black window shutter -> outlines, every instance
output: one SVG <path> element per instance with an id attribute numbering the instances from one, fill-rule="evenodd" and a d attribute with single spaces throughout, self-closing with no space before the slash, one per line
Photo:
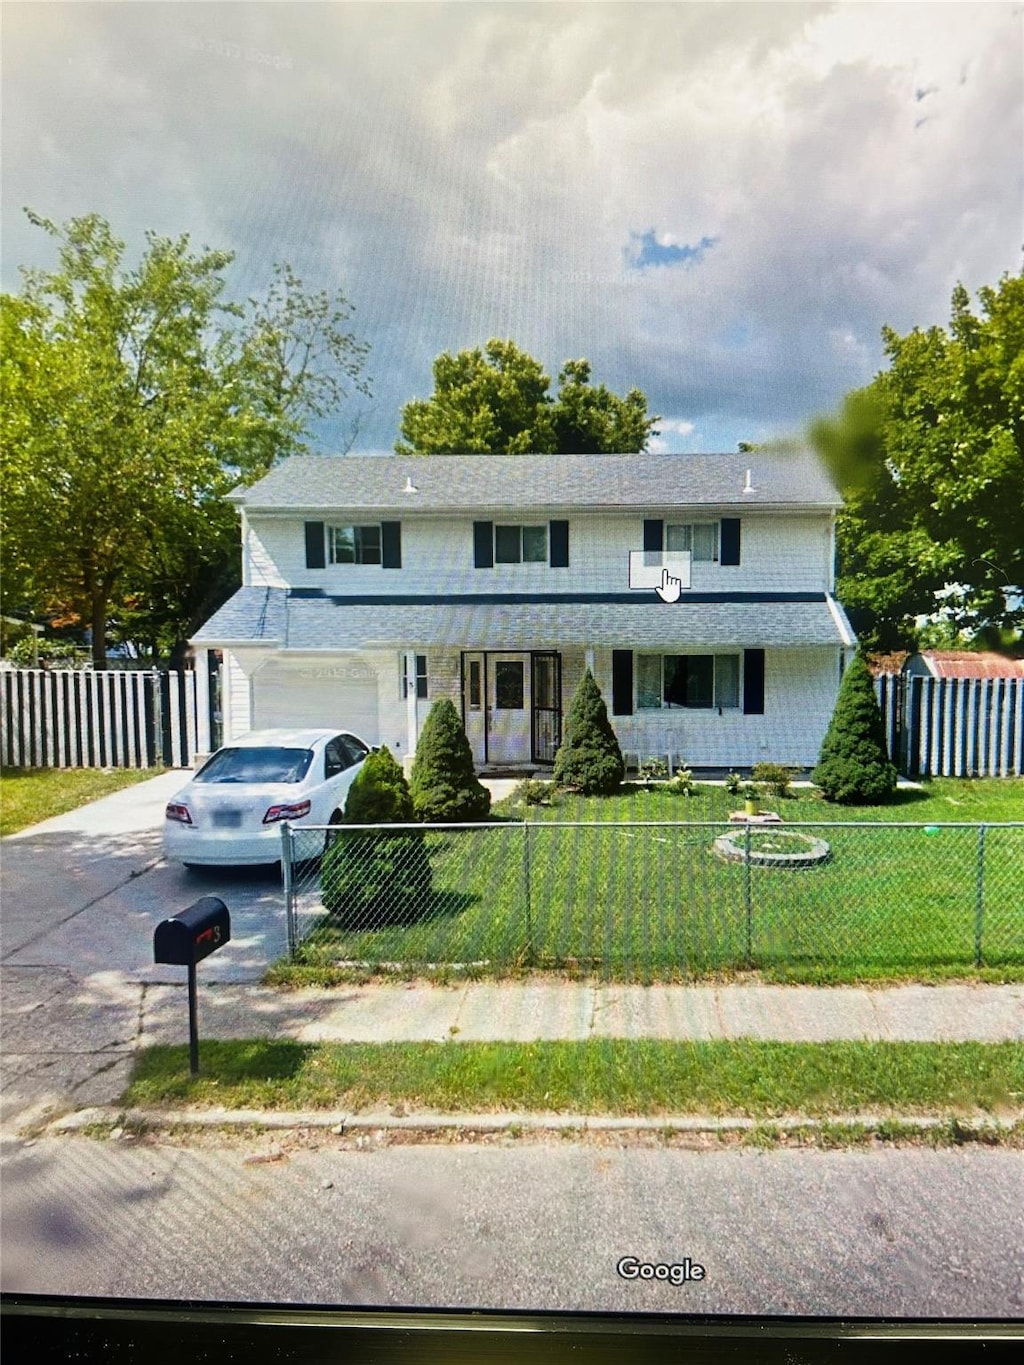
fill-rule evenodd
<path id="1" fill-rule="evenodd" d="M 648 551 L 662 551 L 664 547 L 664 522 L 659 519 L 645 519 L 643 526 L 643 550 Z"/>
<path id="2" fill-rule="evenodd" d="M 401 522 L 382 522 L 381 527 L 382 567 L 386 569 L 401 569 Z"/>
<path id="3" fill-rule="evenodd" d="M 312 569 L 320 569 L 325 568 L 325 550 L 324 523 L 319 521 L 306 521 L 305 526 L 306 567 Z"/>
<path id="4" fill-rule="evenodd" d="M 761 649 L 745 649 L 744 653 L 743 714 L 764 714 L 765 664 L 765 651 Z"/>
<path id="5" fill-rule="evenodd" d="M 720 536 L 720 564 L 726 566 L 738 566 L 740 562 L 740 518 L 722 518 Z"/>
<path id="6" fill-rule="evenodd" d="M 612 710 L 614 715 L 633 715 L 633 653 L 629 650 L 613 650 L 612 663 Z"/>
<path id="7" fill-rule="evenodd" d="M 569 568 L 569 522 L 565 520 L 551 520 L 549 524 L 549 542 L 550 566 L 554 568 Z"/>
<path id="8" fill-rule="evenodd" d="M 475 521 L 473 525 L 474 529 L 474 567 L 479 568 L 493 568 L 493 523 L 489 521 Z"/>

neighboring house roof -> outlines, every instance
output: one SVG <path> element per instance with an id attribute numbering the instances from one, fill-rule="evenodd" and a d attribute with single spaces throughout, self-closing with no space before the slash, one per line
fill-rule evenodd
<path id="1" fill-rule="evenodd" d="M 1024 678 L 1024 659 L 1014 659 L 991 652 L 953 651 L 926 651 L 909 657 L 904 666 L 905 671 L 920 674 L 928 674 L 937 678 Z"/>
<path id="2" fill-rule="evenodd" d="M 293 456 L 249 488 L 237 488 L 230 498 L 250 511 L 326 512 L 331 509 L 386 511 L 403 515 L 420 511 L 496 511 L 572 508 L 597 510 L 614 507 L 661 509 L 675 505 L 717 507 L 804 508 L 831 509 L 842 505 L 839 496 L 816 457 L 808 451 L 789 454 L 751 453 L 703 455 L 569 455 L 382 457 Z M 744 493 L 749 469 L 751 491 Z"/>
<path id="3" fill-rule="evenodd" d="M 705 647 L 833 645 L 845 643 L 843 629 L 854 638 L 840 606 L 822 594 L 778 594 L 769 607 L 764 600 L 734 600 L 705 593 L 702 600 L 667 605 L 654 599 L 641 602 L 515 600 L 514 596 L 398 604 L 293 593 L 285 589 L 243 588 L 193 638 L 200 645 L 264 644 L 292 651 L 339 651 L 381 648 L 420 648 L 521 649 L 575 645 L 660 650 L 687 644 Z"/>

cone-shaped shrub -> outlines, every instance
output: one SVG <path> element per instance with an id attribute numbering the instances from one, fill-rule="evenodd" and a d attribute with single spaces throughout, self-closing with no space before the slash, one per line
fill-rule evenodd
<path id="1" fill-rule="evenodd" d="M 490 793 L 476 778 L 470 745 L 455 707 L 449 699 L 441 699 L 433 704 L 420 734 L 410 780 L 413 808 L 417 818 L 428 823 L 458 823 L 486 818 L 490 810 Z"/>
<path id="2" fill-rule="evenodd" d="M 876 699 L 872 677 L 865 661 L 859 652 L 845 670 L 831 721 L 812 777 L 827 799 L 842 804 L 867 804 L 886 801 L 895 790 L 897 773 L 888 757 L 882 715 Z"/>
<path id="3" fill-rule="evenodd" d="M 555 756 L 554 777 L 556 785 L 577 790 L 586 795 L 611 795 L 619 789 L 625 774 L 624 760 L 608 716 L 606 706 L 591 671 L 587 669 L 574 697 L 567 717 L 563 741 Z"/>
<path id="4" fill-rule="evenodd" d="M 401 768 L 385 745 L 367 755 L 349 790 L 345 807 L 345 821 L 350 824 L 408 823 L 413 820 L 413 808 L 409 786 Z"/>
<path id="5" fill-rule="evenodd" d="M 428 909 L 432 889 L 431 868 L 422 832 L 405 830 L 392 832 L 342 829 L 332 835 L 321 865 L 321 890 L 324 907 L 351 928 L 369 931 L 384 924 L 409 922 Z M 411 795 L 403 772 L 386 746 L 369 754 L 350 788 L 345 809 L 345 824 L 367 825 L 411 822 L 413 815 Z"/>

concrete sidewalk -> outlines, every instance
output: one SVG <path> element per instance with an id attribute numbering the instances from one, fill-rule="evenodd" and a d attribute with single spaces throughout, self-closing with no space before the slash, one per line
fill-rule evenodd
<path id="1" fill-rule="evenodd" d="M 1024 1042 L 1024 985 L 909 985 L 885 988 L 699 984 L 651 986 L 571 982 L 549 977 L 508 982 L 473 982 L 450 987 L 416 983 L 378 983 L 319 991 L 307 990 L 283 993 L 258 986 L 211 986 L 200 990 L 200 1035 L 212 1038 L 289 1037 L 303 1042 L 490 1041 L 584 1040 L 594 1038 L 689 1040 L 740 1039 L 818 1042 L 841 1040 Z M 175 987 L 150 986 L 142 1003 L 139 1045 L 185 1041 L 187 1034 L 185 991 Z"/>
<path id="2" fill-rule="evenodd" d="M 840 1040 L 1023 1042 L 1024 1038 L 1024 985 L 961 984 L 880 988 L 737 985 L 650 986 L 535 980 L 433 986 L 421 983 L 379 983 L 320 991 L 279 992 L 259 985 L 199 984 L 200 1040 L 249 1038 L 347 1042 L 428 1041 L 474 1042 L 604 1038 L 686 1040 L 741 1039 L 817 1042 Z M 81 977 L 28 970 L 10 974 L 5 984 L 2 1124 L 8 1132 L 61 1109 L 114 1104 L 130 1080 L 134 1056 L 141 1046 L 188 1043 L 186 987 L 145 985 L 114 972 Z"/>

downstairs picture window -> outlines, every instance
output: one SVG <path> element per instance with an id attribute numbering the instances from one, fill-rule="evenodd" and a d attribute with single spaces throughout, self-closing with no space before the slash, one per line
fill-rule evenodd
<path id="1" fill-rule="evenodd" d="M 652 655 L 642 654 L 637 656 L 637 710 L 684 707 L 703 709 L 735 709 L 739 707 L 739 656 L 734 654 L 668 655 Z"/>

